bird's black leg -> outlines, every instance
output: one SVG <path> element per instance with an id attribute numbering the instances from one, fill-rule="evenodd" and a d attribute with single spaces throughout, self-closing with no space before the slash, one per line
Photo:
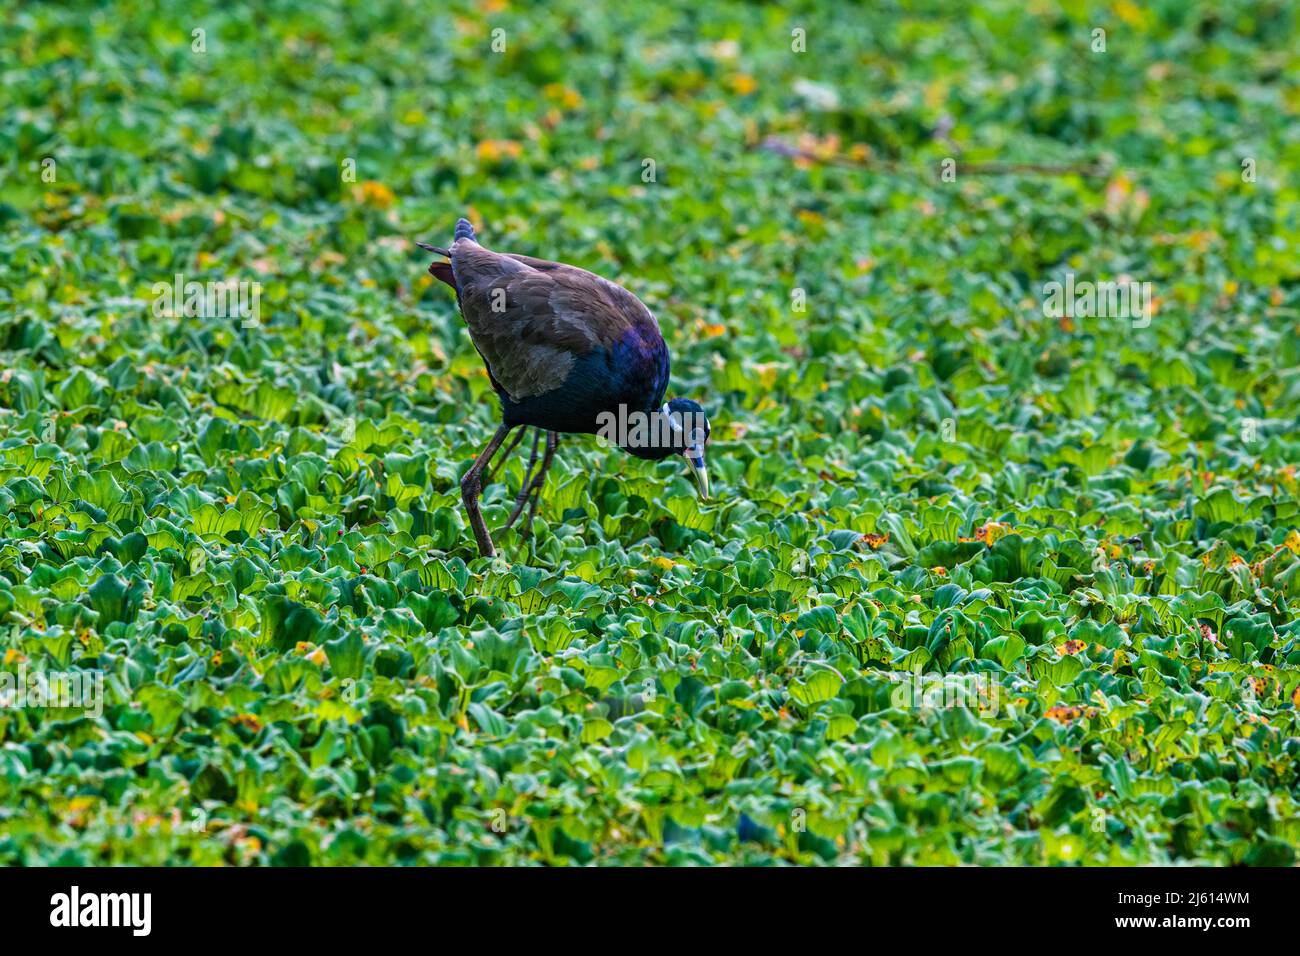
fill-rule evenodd
<path id="1" fill-rule="evenodd" d="M 504 466 L 515 449 L 520 443 L 527 431 L 527 427 L 519 429 L 499 459 L 489 468 L 483 478 L 483 487 L 487 486 Z M 529 468 L 531 471 L 531 462 Z"/>
<path id="2" fill-rule="evenodd" d="M 479 508 L 478 498 L 482 489 L 482 473 L 512 428 L 510 425 L 502 424 L 498 429 L 483 451 L 464 475 L 461 481 L 462 498 L 481 554 L 487 557 L 495 557 L 495 550 Z"/>
<path id="3" fill-rule="evenodd" d="M 534 427 L 534 436 L 529 460 L 516 502 L 514 509 L 503 527 L 507 529 L 511 528 L 522 512 L 532 488 L 533 470 L 538 458 L 539 441 L 543 430 Z"/>
<path id="4" fill-rule="evenodd" d="M 546 474 L 554 458 L 558 445 L 559 433 L 551 430 L 547 435 L 547 448 L 538 473 L 533 483 L 536 489 L 536 493 L 530 506 L 527 521 L 521 533 L 521 537 L 526 538 L 530 535 L 532 524 L 540 503 L 541 491 Z"/>

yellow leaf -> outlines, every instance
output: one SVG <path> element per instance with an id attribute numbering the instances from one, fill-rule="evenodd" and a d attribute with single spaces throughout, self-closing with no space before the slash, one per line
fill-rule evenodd
<path id="1" fill-rule="evenodd" d="M 522 147 L 518 142 L 505 140 L 484 140 L 477 145 L 477 154 L 479 159 L 485 162 L 494 163 L 506 158 L 518 158 L 522 152 Z"/>
<path id="2" fill-rule="evenodd" d="M 1129 0 L 1117 0 L 1113 7 L 1116 16 L 1128 26 L 1141 26 L 1144 19 L 1141 9 Z"/>
<path id="3" fill-rule="evenodd" d="M 755 80 L 751 75 L 742 73 L 731 76 L 729 80 L 729 84 L 735 93 L 742 95 L 747 95 L 754 92 L 757 85 Z"/>
<path id="4" fill-rule="evenodd" d="M 378 181 L 369 180 L 359 183 L 353 187 L 353 195 L 355 200 L 362 205 L 368 205 L 383 209 L 389 208 L 395 200 L 395 195 L 388 187 Z"/>

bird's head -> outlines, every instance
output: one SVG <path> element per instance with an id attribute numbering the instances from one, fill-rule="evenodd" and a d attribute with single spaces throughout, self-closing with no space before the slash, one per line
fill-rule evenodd
<path id="1" fill-rule="evenodd" d="M 661 410 L 667 422 L 672 451 L 684 456 L 695 479 L 701 499 L 708 500 L 710 488 L 705 456 L 711 432 L 709 421 L 702 406 L 692 399 L 676 398 L 666 403 Z"/>
<path id="2" fill-rule="evenodd" d="M 692 399 L 676 398 L 651 411 L 626 414 L 626 405 L 618 415 L 612 411 L 602 413 L 600 421 L 605 418 L 596 434 L 613 441 L 632 455 L 643 459 L 659 461 L 674 455 L 682 455 L 687 460 L 701 498 L 708 500 L 710 488 L 704 455 L 711 435 L 710 424 L 702 406 Z"/>

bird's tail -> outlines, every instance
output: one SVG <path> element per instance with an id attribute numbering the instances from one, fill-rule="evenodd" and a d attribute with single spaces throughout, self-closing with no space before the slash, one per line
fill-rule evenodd
<path id="1" fill-rule="evenodd" d="M 466 218 L 460 218 L 456 225 L 454 235 L 455 240 L 466 239 L 477 242 L 477 238 L 472 224 Z"/>

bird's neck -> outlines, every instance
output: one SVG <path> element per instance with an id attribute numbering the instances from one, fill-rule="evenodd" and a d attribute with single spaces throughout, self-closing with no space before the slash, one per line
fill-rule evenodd
<path id="1" fill-rule="evenodd" d="M 671 447 L 623 445 L 623 449 L 634 456 L 646 460 L 661 460 L 679 452 Z"/>
<path id="2" fill-rule="evenodd" d="M 672 429 L 662 412 L 662 405 L 656 404 L 644 410 L 640 421 L 645 427 L 629 429 L 625 442 L 619 444 L 623 449 L 633 456 L 647 460 L 661 460 L 682 451 L 680 435 Z"/>

